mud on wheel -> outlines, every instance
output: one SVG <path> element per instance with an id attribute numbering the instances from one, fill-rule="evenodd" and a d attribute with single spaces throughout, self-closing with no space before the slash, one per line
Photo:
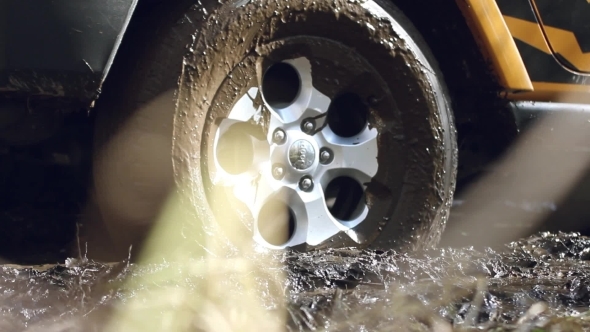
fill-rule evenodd
<path id="1" fill-rule="evenodd" d="M 456 173 L 456 140 L 448 98 L 442 77 L 435 61 L 416 30 L 393 5 L 380 1 L 262 1 L 219 4 L 206 19 L 198 21 L 190 53 L 182 59 L 164 58 L 166 66 L 182 65 L 174 122 L 172 157 L 176 184 L 194 207 L 195 219 L 211 221 L 232 220 L 232 231 L 247 235 L 264 247 L 308 249 L 327 246 L 426 247 L 437 242 L 444 227 L 452 198 Z M 185 33 L 188 39 L 195 32 L 173 25 L 171 29 Z"/>

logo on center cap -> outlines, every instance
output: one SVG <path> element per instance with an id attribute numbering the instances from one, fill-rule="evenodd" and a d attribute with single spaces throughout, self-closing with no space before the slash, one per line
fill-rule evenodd
<path id="1" fill-rule="evenodd" d="M 291 164 L 295 169 L 300 170 L 305 170 L 312 166 L 314 162 L 315 158 L 315 151 L 312 145 L 308 141 L 304 140 L 297 140 L 290 146 L 289 151 L 289 160 Z"/>

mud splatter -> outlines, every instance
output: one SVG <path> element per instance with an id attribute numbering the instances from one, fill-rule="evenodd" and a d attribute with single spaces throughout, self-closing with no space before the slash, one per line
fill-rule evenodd
<path id="1" fill-rule="evenodd" d="M 309 253 L 280 253 L 279 261 L 285 265 L 282 270 L 270 270 L 254 279 L 263 291 L 258 295 L 268 312 L 287 311 L 286 331 L 322 329 L 330 331 L 380 331 L 385 330 L 444 331 L 448 327 L 461 332 L 473 328 L 490 331 L 549 331 L 551 326 L 557 326 L 562 331 L 584 331 L 590 328 L 587 311 L 590 304 L 590 250 L 590 239 L 576 234 L 559 234 L 543 233 L 499 248 L 482 251 L 443 249 L 413 255 L 401 254 L 391 251 L 364 251 L 353 249 L 325 250 Z M 84 331 L 101 329 L 114 308 L 139 296 L 141 290 L 157 293 L 165 287 L 196 295 L 202 288 L 202 276 L 187 274 L 159 283 L 146 282 L 151 276 L 199 263 L 196 259 L 180 264 L 167 262 L 142 266 L 125 263 L 106 264 L 73 259 L 62 265 L 38 267 L 5 266 L 0 269 L 0 326 L 4 330 Z M 287 273 L 283 285 L 286 302 L 269 296 L 277 273 Z M 134 309 L 144 313 L 169 309 L 165 301 L 157 303 L 145 303 L 145 307 Z M 237 281 L 222 276 L 217 280 L 221 284 L 230 284 Z M 193 319 L 191 327 L 198 331 L 200 319 Z M 140 280 L 131 288 L 124 280 Z M 253 265 L 265 264 L 253 259 Z"/>

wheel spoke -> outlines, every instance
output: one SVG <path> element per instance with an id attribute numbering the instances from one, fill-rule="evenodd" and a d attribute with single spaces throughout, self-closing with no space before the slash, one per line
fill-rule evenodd
<path id="1" fill-rule="evenodd" d="M 292 208 L 289 204 L 289 199 L 294 191 L 290 188 L 286 187 L 279 181 L 275 181 L 272 177 L 271 172 L 263 172 L 253 183 L 253 192 L 249 195 L 247 204 L 255 220 L 254 235 L 254 239 L 258 242 L 262 241 L 272 246 L 281 247 L 302 243 L 301 238 L 301 234 L 302 228 L 296 225 L 296 219 L 292 212 Z"/>
<path id="2" fill-rule="evenodd" d="M 261 169 L 268 163 L 269 153 L 269 146 L 267 142 L 261 134 L 259 128 L 249 123 L 234 119 L 227 118 L 221 121 L 217 130 L 213 148 L 213 153 L 215 164 L 215 170 L 212 177 L 213 184 L 228 187 L 242 188 L 239 190 L 244 190 L 249 184 L 249 182 L 255 179 Z"/>
<path id="3" fill-rule="evenodd" d="M 331 170 L 337 169 L 347 170 L 351 170 L 354 172 L 348 172 L 353 177 L 364 182 L 369 180 L 377 173 L 378 167 L 377 154 L 378 156 L 377 135 L 377 131 L 367 129 L 357 137 L 349 138 L 332 137 L 331 142 L 327 143 L 327 147 L 331 149 L 334 156 L 334 161 L 325 167 Z M 361 174 L 362 179 L 357 178 Z"/>
<path id="4" fill-rule="evenodd" d="M 221 171 L 217 179 L 219 185 L 230 187 L 236 197 L 247 206 L 252 214 L 253 218 L 257 218 L 263 205 L 271 199 L 275 199 L 279 200 L 286 194 L 281 194 L 281 189 L 282 185 L 278 182 L 273 180 L 270 172 L 260 171 L 262 172 L 251 172 L 234 175 Z M 262 168 L 267 165 L 259 165 Z"/>
<path id="5" fill-rule="evenodd" d="M 248 200 L 255 194 L 255 187 L 253 184 L 255 181 L 255 177 L 249 172 L 236 175 L 229 174 L 221 169 L 216 172 L 215 177 L 212 181 L 214 185 L 227 188 L 227 190 L 231 190 L 235 197 L 241 201 L 247 204 Z"/>
<path id="6" fill-rule="evenodd" d="M 334 217 L 330 213 L 326 204 L 323 191 L 320 185 L 316 184 L 311 192 L 299 192 L 299 198 L 298 202 L 293 202 L 291 205 L 297 220 L 297 225 L 305 225 L 306 231 L 306 237 L 305 241 L 310 245 L 317 245 L 324 241 L 328 238 L 338 233 L 342 228 Z"/>
<path id="7" fill-rule="evenodd" d="M 259 92 L 259 89 L 254 87 L 249 89 L 247 93 L 238 100 L 232 109 L 227 119 L 231 119 L 243 122 L 247 122 L 252 118 L 257 116 L 261 109 L 261 107 L 256 105 L 256 98 Z"/>
<path id="8" fill-rule="evenodd" d="M 321 131 L 327 124 L 327 110 L 330 104 L 330 99 L 315 88 L 312 88 L 310 101 L 308 107 L 301 116 L 301 119 L 308 119 L 312 120 L 314 124 L 314 128 L 313 132 L 314 134 Z"/>
<path id="9" fill-rule="evenodd" d="M 308 106 L 309 109 L 313 109 L 314 111 L 318 113 L 325 114 L 330 106 L 330 102 L 331 102 L 330 98 L 325 95 L 318 90 L 312 87 L 312 91 L 310 100 Z"/>
<path id="10" fill-rule="evenodd" d="M 292 66 L 298 74 L 299 80 L 298 84 L 299 90 L 297 96 L 292 102 L 287 105 L 269 105 L 271 110 L 278 116 L 283 124 L 288 124 L 300 121 L 302 118 L 311 117 L 316 117 L 325 112 L 328 108 L 330 101 L 328 97 L 324 95 L 313 87 L 311 68 L 309 60 L 300 58 L 283 61 Z M 270 100 L 273 96 L 265 96 L 266 100 Z"/>

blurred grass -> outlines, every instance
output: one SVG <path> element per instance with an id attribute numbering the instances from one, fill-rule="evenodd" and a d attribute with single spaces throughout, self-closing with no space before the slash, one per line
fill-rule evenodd
<path id="1" fill-rule="evenodd" d="M 270 254 L 254 253 L 252 243 L 234 243 L 235 247 L 230 250 L 223 235 L 200 223 L 178 195 L 173 195 L 166 205 L 137 265 L 144 266 L 165 261 L 178 263 L 175 268 L 163 269 L 139 278 L 130 278 L 125 287 L 135 294 L 130 301 L 118 305 L 106 331 L 193 331 L 197 328 L 204 331 L 283 331 L 285 324 L 285 312 L 272 311 L 262 303 L 262 296 L 274 298 L 275 305 L 286 298 L 283 292 L 284 276 L 276 256 Z M 256 281 L 262 276 L 267 277 L 265 285 Z M 238 236 L 234 238 L 244 239 L 249 237 Z M 156 285 L 155 289 L 145 285 Z M 183 231 L 190 232 L 188 236 Z"/>

